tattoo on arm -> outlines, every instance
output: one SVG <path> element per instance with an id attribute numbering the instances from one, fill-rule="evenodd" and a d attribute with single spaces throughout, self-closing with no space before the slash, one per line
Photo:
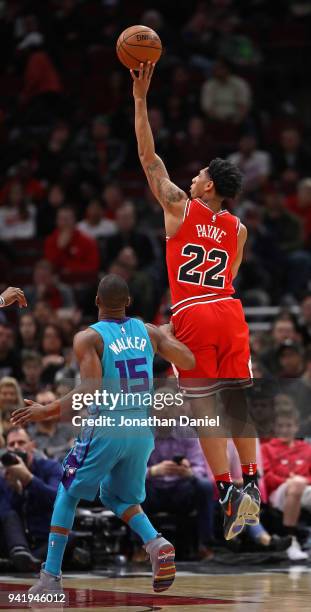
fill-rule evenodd
<path id="1" fill-rule="evenodd" d="M 164 189 L 166 201 L 169 203 L 174 203 L 172 202 L 180 201 L 184 196 L 184 195 L 183 191 L 176 186 L 174 184 L 170 183 Z"/>
<path id="2" fill-rule="evenodd" d="M 171 182 L 168 175 L 164 165 L 162 161 L 157 160 L 146 167 L 146 171 L 149 183 L 152 188 L 156 193 L 156 195 L 161 202 L 166 204 L 170 204 L 181 200 L 185 195 L 183 191 Z"/>
<path id="3" fill-rule="evenodd" d="M 153 176 L 154 172 L 158 169 L 160 169 L 164 170 L 163 165 L 164 167 L 163 161 L 162 163 L 159 159 L 147 166 L 147 169 L 148 175 Z"/>

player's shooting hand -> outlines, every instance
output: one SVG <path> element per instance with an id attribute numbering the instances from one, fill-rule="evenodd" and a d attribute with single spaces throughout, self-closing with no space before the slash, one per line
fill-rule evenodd
<path id="1" fill-rule="evenodd" d="M 145 99 L 149 88 L 155 65 L 154 63 L 149 62 L 146 64 L 141 63 L 137 76 L 134 70 L 130 70 L 131 75 L 133 80 L 133 95 L 135 99 Z"/>
<path id="2" fill-rule="evenodd" d="M 4 301 L 4 306 L 8 306 L 16 302 L 18 302 L 20 308 L 27 307 L 27 301 L 23 291 L 19 288 L 13 287 L 8 287 L 1 295 Z"/>
<path id="3" fill-rule="evenodd" d="M 13 425 L 23 425 L 30 422 L 38 421 L 42 421 L 52 416 L 55 416 L 55 408 L 52 403 L 44 406 L 34 402 L 31 400 L 24 399 L 25 407 L 18 409 L 13 412 L 10 420 Z"/>

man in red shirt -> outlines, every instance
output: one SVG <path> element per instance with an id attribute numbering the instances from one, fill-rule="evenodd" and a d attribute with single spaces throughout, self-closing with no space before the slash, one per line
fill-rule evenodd
<path id="1" fill-rule="evenodd" d="M 45 250 L 45 256 L 63 276 L 78 276 L 81 280 L 81 275 L 85 275 L 85 279 L 90 280 L 89 274 L 97 275 L 99 268 L 99 251 L 97 243 L 94 239 L 79 231 L 75 225 L 76 220 L 74 210 L 69 207 L 64 207 L 58 210 L 56 225 L 57 226 L 50 236 L 46 237 L 44 252 Z"/>
<path id="2" fill-rule="evenodd" d="M 311 445 L 303 440 L 295 439 L 299 428 L 299 415 L 296 409 L 288 405 L 281 405 L 276 411 L 274 431 L 277 437 L 262 445 L 262 453 L 265 483 L 271 505 L 283 512 L 283 526 L 286 533 L 292 536 L 292 544 L 287 552 L 290 560 L 303 560 L 308 558 L 307 554 L 302 551 L 296 537 L 296 527 L 302 507 L 311 511 Z"/>
<path id="3" fill-rule="evenodd" d="M 42 47 L 44 40 L 42 36 L 39 32 L 31 32 L 25 38 L 18 47 L 19 51 L 27 52 L 27 57 L 24 76 L 24 86 L 21 95 L 21 101 L 25 104 L 35 97 L 47 93 L 60 94 L 63 89 L 59 75 L 48 54 Z"/>

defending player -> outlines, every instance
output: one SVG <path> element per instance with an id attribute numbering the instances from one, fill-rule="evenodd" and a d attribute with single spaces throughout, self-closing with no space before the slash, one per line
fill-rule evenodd
<path id="1" fill-rule="evenodd" d="M 166 590 L 175 581 L 174 546 L 158 534 L 139 505 L 145 500 L 145 480 L 148 459 L 154 447 L 153 432 L 149 429 L 117 427 L 122 415 L 144 418 L 149 410 L 142 405 L 137 408 L 137 399 L 134 406 L 127 409 L 118 404 L 113 411 L 90 407 L 92 417 L 104 412 L 115 419 L 115 427 L 99 428 L 92 426 L 85 427 L 64 462 L 64 475 L 58 491 L 51 522 L 47 560 L 41 573 L 39 582 L 30 589 L 31 594 L 39 594 L 62 591 L 61 566 L 69 532 L 73 524 L 76 507 L 80 498 L 94 500 L 99 488 L 102 502 L 133 529 L 143 540 L 145 549 L 150 556 L 153 570 L 153 588 L 157 592 Z M 166 325 L 161 328 L 144 324 L 141 320 L 126 317 L 125 310 L 130 301 L 128 287 L 125 281 L 117 275 L 110 274 L 99 283 L 96 300 L 99 311 L 98 323 L 74 336 L 74 352 L 80 367 L 81 384 L 79 391 L 90 392 L 104 388 L 115 393 L 123 389 L 129 395 L 153 391 L 153 359 L 155 350 L 166 359 L 183 368 L 194 367 L 194 356 L 188 348 L 175 339 Z M 12 418 L 13 424 L 24 424 L 31 421 L 39 421 L 51 416 L 59 416 L 62 409 L 71 408 L 75 391 L 45 407 L 26 400 L 27 406 L 14 412 Z"/>
<path id="2" fill-rule="evenodd" d="M 187 372 L 179 370 L 180 384 L 192 401 L 192 408 L 195 415 L 206 414 L 210 416 L 215 408 L 215 391 L 222 391 L 223 400 L 229 410 L 238 408 L 243 426 L 247 407 L 242 388 L 250 384 L 250 354 L 248 329 L 240 301 L 231 297 L 234 292 L 232 284 L 241 263 L 247 231 L 237 218 L 222 208 L 223 199 L 235 197 L 241 187 L 242 177 L 238 168 L 225 160 L 216 158 L 192 180 L 190 200 L 185 192 L 171 182 L 164 163 L 155 152 L 154 141 L 148 118 L 146 98 L 154 68 L 149 62 L 145 67 L 141 63 L 138 75 L 131 71 L 135 104 L 135 126 L 139 157 L 152 191 L 163 208 L 167 238 L 167 263 L 172 302 L 172 319 L 176 336 L 192 350 L 196 358 L 196 369 Z M 256 482 L 256 457 L 255 434 L 249 427 L 248 437 L 233 437 L 240 457 L 244 479 L 244 492 L 233 486 L 228 464 L 226 449 L 227 438 L 206 437 L 206 431 L 199 430 L 203 451 L 216 479 L 224 514 L 224 532 L 226 540 L 232 538 L 242 530 L 245 524 L 257 524 L 259 519 L 260 497 Z M 227 391 L 223 389 L 235 389 L 234 393 Z"/>

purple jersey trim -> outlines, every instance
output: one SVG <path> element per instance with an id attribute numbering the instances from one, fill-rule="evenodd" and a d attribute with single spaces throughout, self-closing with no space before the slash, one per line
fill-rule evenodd
<path id="1" fill-rule="evenodd" d="M 94 427 L 87 445 L 86 446 L 84 454 L 81 462 L 78 461 L 76 455 L 73 454 L 76 447 L 73 447 L 64 464 L 64 473 L 61 481 L 66 490 L 69 488 L 75 478 L 76 474 L 78 468 L 83 466 L 83 464 L 87 456 L 93 436 L 94 431 Z"/>
<path id="2" fill-rule="evenodd" d="M 122 324 L 130 320 L 130 317 L 124 317 L 126 318 L 118 319 L 110 318 L 104 319 L 100 319 L 98 322 L 98 323 L 103 322 L 110 322 L 120 324 Z"/>

